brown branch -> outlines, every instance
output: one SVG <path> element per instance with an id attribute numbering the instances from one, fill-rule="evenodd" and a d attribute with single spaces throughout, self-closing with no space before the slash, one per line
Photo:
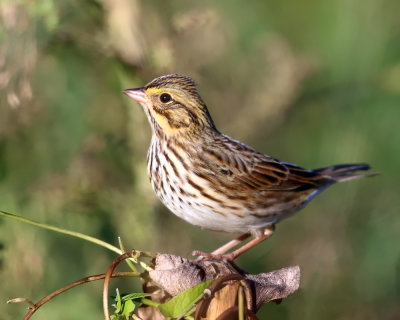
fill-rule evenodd
<path id="1" fill-rule="evenodd" d="M 166 254 L 158 254 L 152 261 L 152 270 L 141 274 L 143 282 L 144 292 L 152 295 L 152 300 L 158 302 L 164 302 L 176 295 L 206 280 L 214 280 L 210 286 L 205 290 L 201 299 L 196 305 L 194 316 L 195 320 L 212 319 L 236 319 L 239 313 L 244 315 L 245 320 L 257 319 L 255 315 L 262 305 L 273 300 L 280 300 L 287 297 L 298 289 L 300 281 L 300 270 L 298 266 L 285 268 L 255 275 L 249 274 L 232 263 L 219 260 L 190 260 L 177 256 Z M 29 320 L 34 313 L 43 305 L 58 295 L 74 287 L 87 282 L 104 279 L 103 298 L 103 304 L 105 319 L 109 320 L 108 301 L 108 290 L 111 277 L 125 277 L 139 274 L 130 272 L 118 273 L 113 272 L 119 263 L 128 258 L 136 256 L 141 253 L 134 250 L 120 256 L 113 261 L 106 274 L 101 274 L 82 278 L 57 290 L 35 303 L 21 298 L 10 300 L 10 302 L 30 302 L 30 311 L 25 315 L 24 320 Z M 138 314 L 141 319 L 148 319 L 161 320 L 168 319 L 153 307 L 144 305 L 139 308 Z"/>
<path id="2" fill-rule="evenodd" d="M 99 274 L 97 275 L 89 276 L 78 280 L 60 288 L 39 300 L 39 301 L 35 303 L 28 299 L 24 298 L 15 298 L 6 302 L 9 303 L 19 303 L 24 302 L 29 304 L 29 310 L 25 316 L 24 315 L 24 320 L 29 320 L 36 311 L 42 306 L 58 295 L 64 292 L 77 286 L 85 283 L 103 279 L 105 278 L 105 274 Z M 117 273 L 113 273 L 111 277 L 130 277 L 138 275 L 131 272 L 119 272 Z"/>
<path id="3" fill-rule="evenodd" d="M 136 256 L 137 256 L 137 252 L 136 250 L 132 250 L 121 255 L 115 259 L 113 261 L 106 273 L 104 278 L 103 295 L 103 309 L 105 320 L 109 320 L 110 316 L 109 317 L 108 302 L 108 293 L 110 280 L 112 276 L 115 269 L 118 265 L 120 263 L 126 259 Z"/>
<path id="4" fill-rule="evenodd" d="M 143 283 L 144 292 L 152 294 L 152 299 L 159 302 L 163 302 L 185 290 L 207 280 L 216 279 L 210 287 L 206 289 L 202 299 L 197 304 L 195 319 L 216 319 L 224 315 L 232 315 L 237 314 L 237 310 L 239 291 L 243 291 L 245 311 L 245 319 L 255 319 L 254 315 L 262 305 L 271 301 L 285 298 L 296 291 L 299 287 L 300 281 L 300 270 L 298 266 L 284 268 L 270 272 L 253 275 L 248 273 L 231 263 L 218 260 L 188 260 L 177 256 L 165 254 L 158 254 L 152 263 L 153 271 L 149 272 L 149 280 Z M 139 316 L 144 319 L 166 319 L 156 308 L 142 305 L 139 309 Z"/>

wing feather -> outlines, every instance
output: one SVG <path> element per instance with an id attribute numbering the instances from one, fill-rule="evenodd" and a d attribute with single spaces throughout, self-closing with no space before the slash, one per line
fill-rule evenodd
<path id="1" fill-rule="evenodd" d="M 260 153 L 253 149 L 225 135 L 221 135 L 215 146 L 215 140 L 213 145 L 204 145 L 201 151 L 201 162 L 207 162 L 210 174 L 215 173 L 214 179 L 216 183 L 227 188 L 233 188 L 238 192 L 245 192 L 282 191 L 291 191 L 311 189 L 316 189 L 333 182 L 332 178 L 311 170 L 307 170 L 292 164 L 281 161 Z"/>

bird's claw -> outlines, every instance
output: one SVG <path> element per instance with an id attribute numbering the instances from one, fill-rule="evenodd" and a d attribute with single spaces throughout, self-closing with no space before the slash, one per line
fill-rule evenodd
<path id="1" fill-rule="evenodd" d="M 229 254 L 219 254 L 207 253 L 202 251 L 196 250 L 195 250 L 191 252 L 192 257 L 193 256 L 197 256 L 196 262 L 197 261 L 206 260 L 221 260 L 227 262 L 232 262 L 235 260 L 236 256 L 231 253 Z"/>

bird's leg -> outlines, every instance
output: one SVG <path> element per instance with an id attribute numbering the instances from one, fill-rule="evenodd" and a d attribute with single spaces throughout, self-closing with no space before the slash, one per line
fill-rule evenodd
<path id="1" fill-rule="evenodd" d="M 195 250 L 191 252 L 191 255 L 195 256 L 199 256 L 200 257 L 196 260 L 200 260 L 203 258 L 208 258 L 219 257 L 221 256 L 232 248 L 239 244 L 246 239 L 252 235 L 249 233 L 245 233 L 238 237 L 233 240 L 232 240 L 210 253 L 202 252 L 204 251 Z"/>
<path id="2" fill-rule="evenodd" d="M 275 229 L 275 225 L 271 225 L 264 229 L 262 234 L 253 239 L 246 244 L 237 249 L 230 253 L 223 254 L 231 248 L 236 245 L 250 236 L 249 233 L 244 234 L 237 238 L 231 241 L 209 254 L 199 251 L 193 251 L 191 255 L 200 256 L 206 259 L 217 259 L 229 261 L 233 261 L 242 254 L 253 247 L 270 237 L 273 233 Z"/>
<path id="3" fill-rule="evenodd" d="M 213 255 L 220 255 L 225 253 L 231 249 L 232 248 L 239 244 L 243 241 L 247 239 L 252 234 L 248 233 L 245 233 L 235 239 L 230 241 L 222 246 L 218 248 L 211 253 Z"/>
<path id="4" fill-rule="evenodd" d="M 265 228 L 262 234 L 258 236 L 239 248 L 228 254 L 226 254 L 222 255 L 222 259 L 229 261 L 233 261 L 238 257 L 245 252 L 263 241 L 267 239 L 273 234 L 274 230 L 274 225 L 271 226 L 266 228 Z"/>

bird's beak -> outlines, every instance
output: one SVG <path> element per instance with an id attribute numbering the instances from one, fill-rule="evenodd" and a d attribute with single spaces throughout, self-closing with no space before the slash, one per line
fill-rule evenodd
<path id="1" fill-rule="evenodd" d="M 140 103 L 147 103 L 148 101 L 147 97 L 143 90 L 143 87 L 139 88 L 136 88 L 128 89 L 121 91 L 131 98 L 136 101 Z"/>

